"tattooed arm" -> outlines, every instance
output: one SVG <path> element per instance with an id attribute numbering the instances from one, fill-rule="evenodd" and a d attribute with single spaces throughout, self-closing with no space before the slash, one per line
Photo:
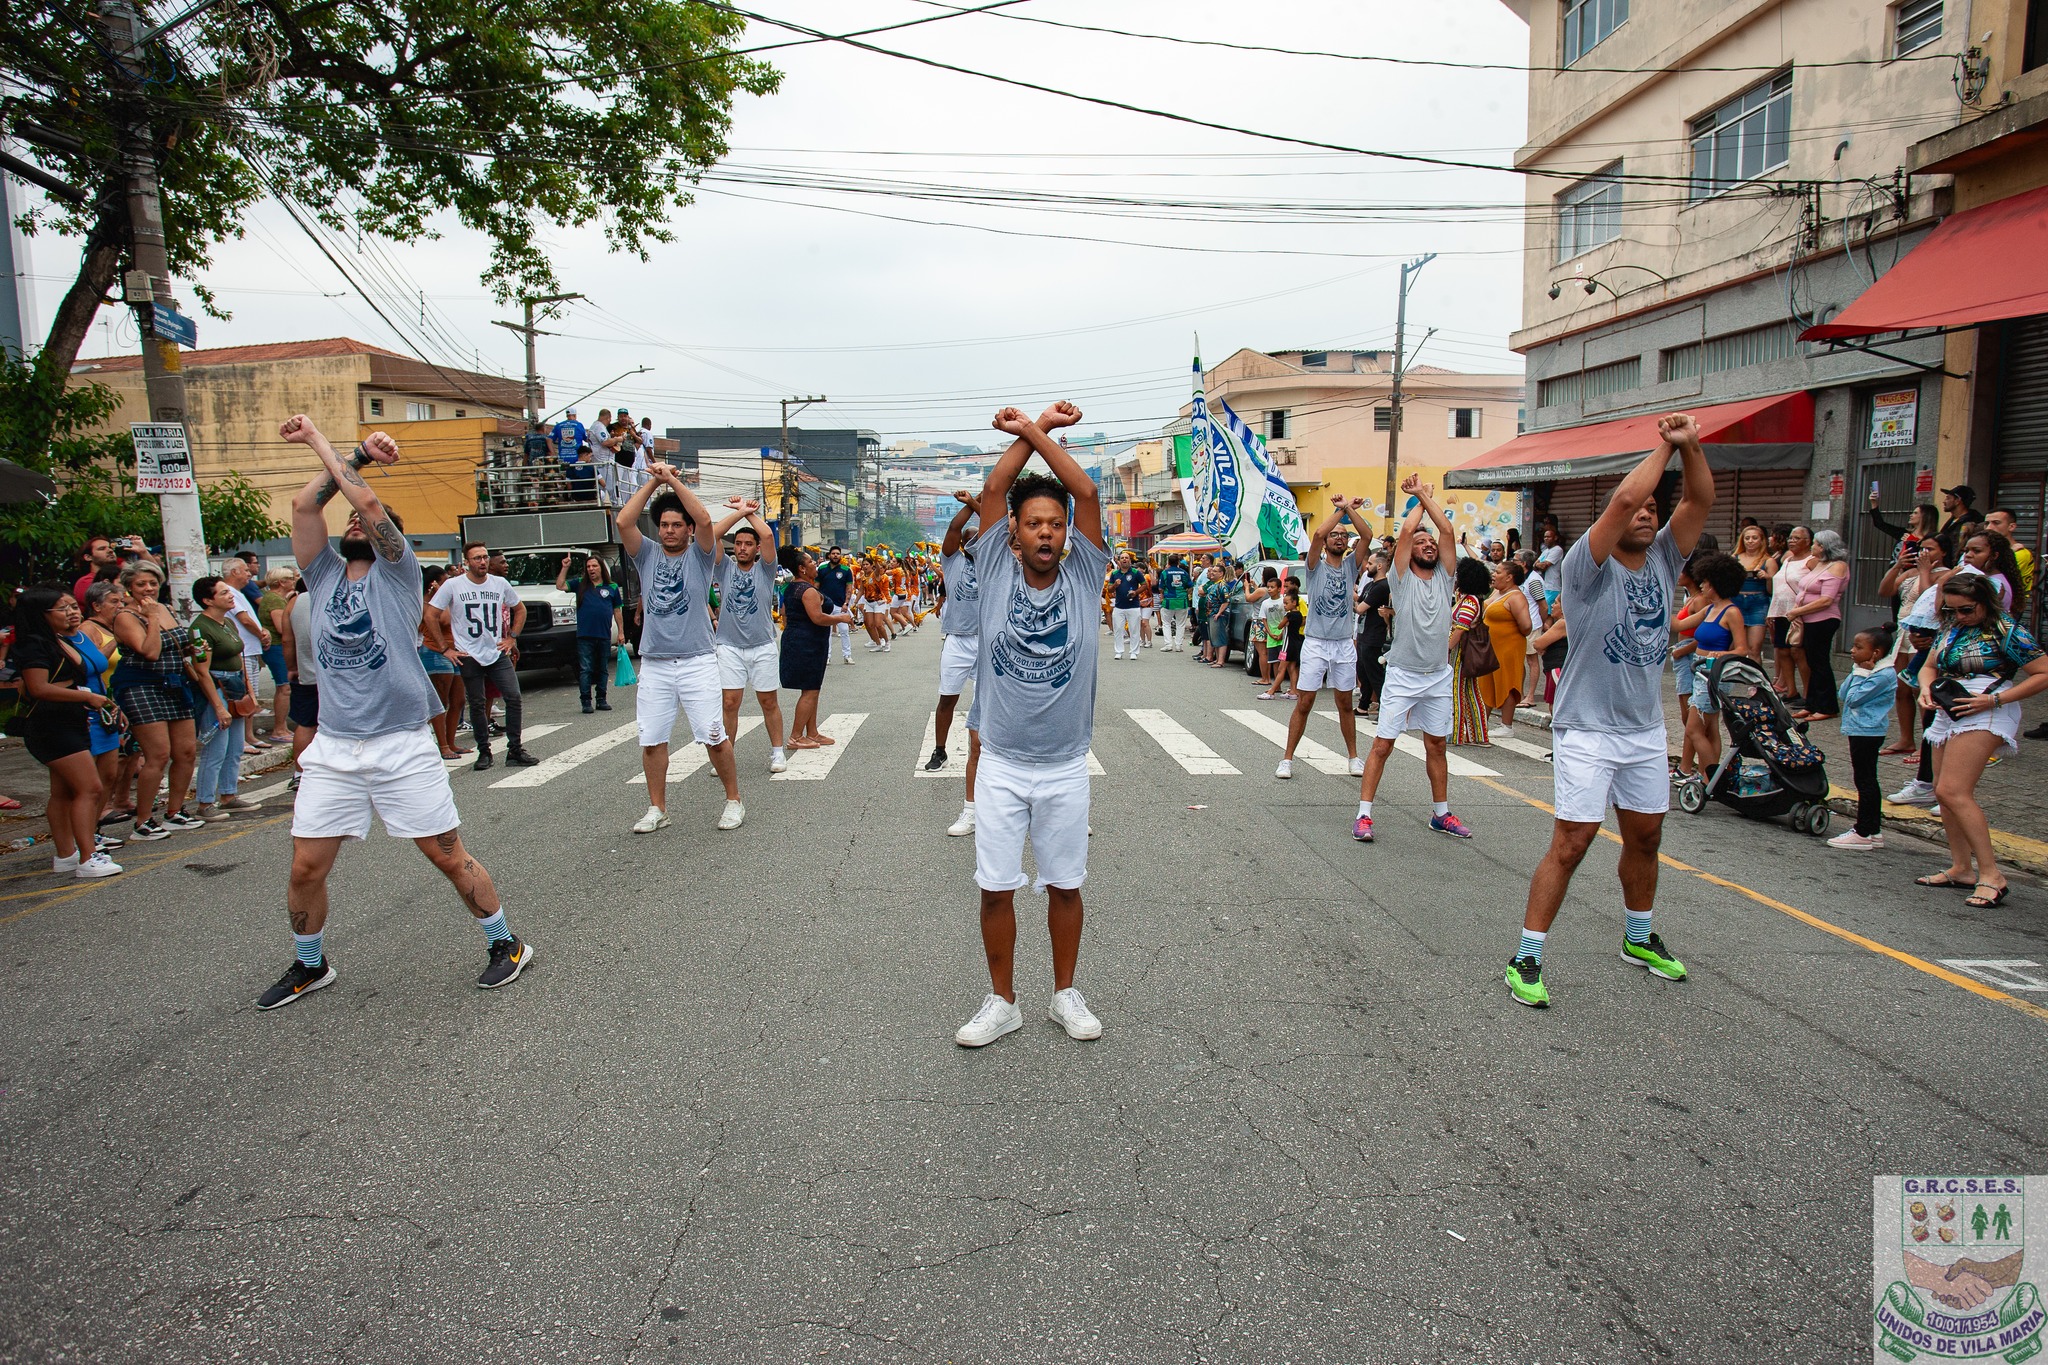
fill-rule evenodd
<path id="1" fill-rule="evenodd" d="M 326 547 L 328 534 L 323 509 L 337 489 L 349 503 L 380 557 L 391 563 L 403 558 L 408 545 L 375 492 L 371 490 L 358 471 L 369 463 L 390 465 L 399 458 L 398 444 L 385 433 L 375 432 L 360 445 L 352 458 L 344 460 L 307 416 L 297 414 L 279 428 L 282 439 L 309 447 L 321 460 L 325 473 L 314 478 L 293 500 L 293 553 L 304 568 Z"/>

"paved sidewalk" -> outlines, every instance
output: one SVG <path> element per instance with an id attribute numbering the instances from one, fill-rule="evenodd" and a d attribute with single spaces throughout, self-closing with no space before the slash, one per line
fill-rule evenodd
<path id="1" fill-rule="evenodd" d="M 48 771 L 27 753 L 23 740 L 0 737 L 0 795 L 10 796 L 22 803 L 22 810 L 0 812 L 0 850 L 17 839 L 32 836 L 47 837 L 48 829 L 45 812 L 49 790 Z M 244 755 L 240 764 L 244 783 L 258 775 L 289 766 L 290 747 L 281 746 L 255 755 Z"/>

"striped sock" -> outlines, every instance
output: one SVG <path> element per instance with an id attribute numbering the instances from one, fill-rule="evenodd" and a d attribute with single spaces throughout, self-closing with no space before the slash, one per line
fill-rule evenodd
<path id="1" fill-rule="evenodd" d="M 296 955 L 299 961 L 309 968 L 317 968 L 321 965 L 324 955 L 323 939 L 325 930 L 310 935 L 294 934 Z"/>
<path id="2" fill-rule="evenodd" d="M 511 941 L 514 937 L 507 924 L 503 908 L 489 916 L 478 921 L 485 933 L 489 942 Z"/>
<path id="3" fill-rule="evenodd" d="M 1547 932 L 1532 931 L 1525 928 L 1521 931 L 1521 939 L 1517 957 L 1533 959 L 1540 967 L 1542 961 L 1544 945 L 1547 937 Z"/>
<path id="4" fill-rule="evenodd" d="M 1639 912 L 1625 909 L 1626 927 L 1626 938 L 1628 942 L 1640 945 L 1647 945 L 1651 933 L 1652 911 Z"/>

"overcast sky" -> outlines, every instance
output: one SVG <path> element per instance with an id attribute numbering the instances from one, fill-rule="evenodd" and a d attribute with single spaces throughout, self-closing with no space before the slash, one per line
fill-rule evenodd
<path id="1" fill-rule="evenodd" d="M 832 402 L 797 419 L 802 425 L 871 427 L 885 436 L 985 443 L 994 408 L 1073 396 L 1087 413 L 1081 432 L 1152 435 L 1186 397 L 1192 332 L 1211 365 L 1238 348 L 1391 346 L 1399 260 L 1435 250 L 1410 299 L 1410 338 L 1439 327 L 1419 362 L 1484 372 L 1520 372 L 1504 341 L 1519 316 L 1519 212 L 1472 208 L 1519 202 L 1516 177 L 1309 150 L 1090 105 L 828 43 L 776 51 L 782 92 L 736 105 L 727 171 L 893 179 L 947 187 L 1174 200 L 1254 200 L 1263 208 L 1052 211 L 708 181 L 646 263 L 608 252 L 595 227 L 551 237 L 561 283 L 591 300 L 569 306 L 540 353 L 551 406 L 571 400 L 638 365 L 652 368 L 579 403 L 584 416 L 621 402 L 662 426 L 774 424 L 780 397 L 825 393 Z M 967 15 L 866 40 L 940 61 L 1259 131 L 1504 165 L 1523 136 L 1526 88 L 1522 74 L 1250 53 L 1066 30 L 994 15 Z M 1526 60 L 1526 28 L 1497 0 L 1294 0 L 1278 6 L 1118 0 L 1026 0 L 1012 14 L 1185 37 L 1406 58 L 1513 64 Z M 220 245 L 208 277 L 234 320 L 199 319 L 201 347 L 345 335 L 408 351 L 281 212 L 266 204 L 243 240 Z M 388 249 L 384 304 L 431 359 L 517 376 L 524 358 L 477 279 L 487 251 L 479 238 L 454 229 L 439 241 Z M 926 0 L 763 0 L 763 13 L 840 33 L 931 13 Z M 46 237 L 34 243 L 40 322 L 48 321 L 72 247 Z M 136 331 L 125 310 L 106 309 L 81 354 L 133 350 Z M 1366 205 L 1458 206 L 1365 216 Z M 1345 205 L 1313 223 L 1292 206 Z M 792 35 L 756 24 L 749 44 Z"/>

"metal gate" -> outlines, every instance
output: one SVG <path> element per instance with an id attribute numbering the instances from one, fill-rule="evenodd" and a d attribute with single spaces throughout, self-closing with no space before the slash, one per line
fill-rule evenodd
<path id="1" fill-rule="evenodd" d="M 1894 620 L 1896 602 L 1885 599 L 1879 590 L 1880 581 L 1897 559 L 1899 541 L 1878 529 L 1868 514 L 1868 491 L 1874 482 L 1879 490 L 1879 513 L 1889 524 L 1907 526 L 1912 508 L 1919 500 L 1913 492 L 1918 462 L 1912 457 L 1896 458 L 1883 451 L 1866 454 L 1856 466 L 1856 483 L 1847 491 L 1848 502 L 1855 512 L 1852 522 L 1852 570 L 1843 635 L 1853 638 L 1854 632 Z"/>
<path id="2" fill-rule="evenodd" d="M 2037 633 L 2042 619 L 2040 604 L 2044 542 L 2044 522 L 2048 522 L 2048 317 L 2038 316 L 2011 321 L 2003 326 L 1998 429 L 1991 507 L 2009 507 L 2018 522 L 2018 542 L 2034 552 L 2036 564 L 2035 590 L 2023 613 Z"/>

